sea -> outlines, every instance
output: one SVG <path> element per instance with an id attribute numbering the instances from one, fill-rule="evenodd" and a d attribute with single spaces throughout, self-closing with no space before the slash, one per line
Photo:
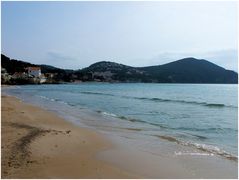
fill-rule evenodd
<path id="1" fill-rule="evenodd" d="M 129 144 L 134 144 L 139 148 L 156 153 L 158 148 L 162 147 L 162 144 L 171 147 L 169 151 L 166 147 L 165 153 L 174 156 L 216 156 L 229 161 L 237 161 L 238 155 L 238 85 L 224 84 L 169 84 L 147 83 L 93 83 L 64 84 L 50 85 L 27 85 L 4 88 L 1 91 L 14 96 L 28 103 L 34 104 L 53 112 L 77 125 L 95 129 L 101 132 L 129 141 Z"/>

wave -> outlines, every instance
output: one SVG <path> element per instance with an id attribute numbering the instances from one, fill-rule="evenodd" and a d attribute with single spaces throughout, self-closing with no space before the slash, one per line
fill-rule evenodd
<path id="1" fill-rule="evenodd" d="M 104 93 L 96 92 L 84 91 L 79 93 L 84 94 L 100 95 L 110 96 L 114 96 L 116 95 Z"/>
<path id="2" fill-rule="evenodd" d="M 97 110 L 99 111 L 95 111 L 97 112 L 104 115 L 118 118 L 122 120 L 124 120 L 129 121 L 135 123 L 135 122 L 138 123 L 143 123 L 155 126 L 166 129 L 171 129 L 166 126 L 161 124 L 153 123 L 139 119 L 128 117 L 120 115 L 118 115 L 111 113 L 103 111 Z"/>
<path id="3" fill-rule="evenodd" d="M 182 103 L 189 104 L 200 105 L 210 107 L 220 108 L 223 107 L 238 108 L 236 107 L 238 106 L 228 105 L 217 103 L 212 103 L 202 102 L 194 101 L 178 100 L 169 99 L 157 98 L 152 98 L 138 97 L 134 97 L 134 99 L 145 100 L 147 100 L 157 102 L 171 102 Z"/>
<path id="4" fill-rule="evenodd" d="M 115 114 L 103 111 L 97 110 L 99 111 L 95 111 L 103 115 L 114 117 L 119 117 Z"/>
<path id="5" fill-rule="evenodd" d="M 143 123 L 147 123 L 147 122 L 139 119 L 127 117 L 125 116 L 118 116 L 118 118 L 125 120 L 127 120 L 131 122 L 138 122 Z"/>
<path id="6" fill-rule="evenodd" d="M 233 106 L 229 106 L 222 104 L 205 104 L 205 106 L 212 107 L 235 107 Z M 237 108 L 236 106 L 235 108 Z"/>
<path id="7" fill-rule="evenodd" d="M 110 96 L 114 96 L 129 99 L 129 98 L 134 99 L 141 100 L 145 100 L 157 102 L 168 102 L 181 103 L 188 104 L 199 105 L 214 108 L 221 108 L 225 107 L 234 108 L 239 108 L 236 106 L 223 104 L 221 103 L 215 103 L 201 102 L 195 101 L 179 100 L 172 99 L 156 98 L 139 97 L 127 96 L 118 96 L 113 94 L 97 92 L 85 91 L 84 92 L 80 92 L 80 93 L 85 94 L 99 95 Z"/>
<path id="8" fill-rule="evenodd" d="M 118 118 L 122 120 L 131 121 L 129 122 L 138 123 L 142 123 L 152 125 L 152 126 L 156 126 L 163 129 L 174 130 L 182 130 L 186 132 L 203 132 L 207 133 L 211 132 L 216 133 L 221 133 L 227 131 L 235 131 L 237 134 L 237 129 L 229 128 L 212 127 L 204 128 L 186 127 L 170 127 L 164 124 L 161 124 L 147 121 L 135 118 L 125 116 L 121 115 L 114 114 L 109 112 L 101 111 L 95 111 L 97 112 L 104 115 Z M 198 139 L 204 140 L 208 138 L 207 137 L 195 134 L 188 134 L 195 137 Z"/>
<path id="9" fill-rule="evenodd" d="M 70 103 L 65 103 L 65 102 L 63 103 L 71 106 L 73 107 L 77 105 L 76 104 Z"/>
<path id="10" fill-rule="evenodd" d="M 132 122 L 149 123 L 146 121 L 145 121 L 138 119 L 128 117 L 120 115 L 118 115 L 111 113 L 103 111 L 97 110 L 99 111 L 95 111 L 97 112 L 104 115 L 118 118 L 122 120 L 126 120 Z"/>
<path id="11" fill-rule="evenodd" d="M 219 148 L 215 146 L 203 144 L 196 143 L 188 141 L 182 141 L 176 138 L 171 136 L 159 135 L 152 135 L 164 140 L 168 140 L 167 141 L 176 143 L 180 145 L 186 146 L 193 147 L 206 153 L 218 155 L 227 159 L 238 162 L 238 157 Z"/>
<path id="12" fill-rule="evenodd" d="M 194 134 L 196 133 L 183 132 L 183 134 L 179 133 L 181 134 L 177 134 L 178 137 L 187 138 L 190 136 L 191 137 L 201 140 L 206 140 L 209 138 L 207 137 L 202 135 Z"/>
<path id="13" fill-rule="evenodd" d="M 132 122 L 144 123 L 147 124 L 159 127 L 165 129 L 171 129 L 171 128 L 165 125 L 154 123 L 138 119 L 134 118 L 131 118 L 123 116 L 118 116 L 118 118 Z"/>
<path id="14" fill-rule="evenodd" d="M 201 140 L 205 140 L 209 138 L 206 137 L 201 135 L 190 134 L 190 135 L 195 137 Z"/>
<path id="15" fill-rule="evenodd" d="M 44 96 L 39 96 L 40 98 L 52 101 L 57 101 L 57 99 L 51 98 Z"/>
<path id="16" fill-rule="evenodd" d="M 233 131 L 237 132 L 237 129 L 229 128 L 220 128 L 214 127 L 202 128 L 184 127 L 169 127 L 169 126 L 157 123 L 150 122 L 139 119 L 122 116 L 119 116 L 115 115 L 115 117 L 132 122 L 136 122 L 143 123 L 159 127 L 163 129 L 176 130 L 181 130 L 193 132 L 211 132 L 216 132 L 220 133 L 226 131 Z M 207 138 L 207 137 L 199 135 L 194 134 L 190 134 L 190 135 L 202 140 L 208 139 Z"/>
<path id="17" fill-rule="evenodd" d="M 37 96 L 43 99 L 45 99 L 53 102 L 57 102 L 68 105 L 72 106 L 76 106 L 70 103 L 65 102 L 57 98 L 51 98 L 44 96 Z"/>
<path id="18" fill-rule="evenodd" d="M 217 133 L 221 132 L 219 133 L 226 131 L 231 131 L 229 132 L 233 131 L 237 132 L 237 129 L 232 128 L 228 128 L 224 127 L 226 128 L 216 127 L 201 128 L 187 127 L 176 127 L 178 128 L 173 128 L 171 129 L 176 129 L 188 131 L 191 131 L 196 132 L 194 131 L 201 132 L 208 132 L 206 133 L 211 132 L 219 132 Z"/>

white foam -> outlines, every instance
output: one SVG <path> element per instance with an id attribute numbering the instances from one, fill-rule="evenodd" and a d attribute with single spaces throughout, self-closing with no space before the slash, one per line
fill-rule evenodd
<path id="1" fill-rule="evenodd" d="M 196 156 L 214 156 L 214 154 L 212 153 L 206 153 L 192 152 L 182 152 L 178 151 L 180 152 L 175 152 L 173 153 L 177 156 L 187 155 Z"/>
<path id="2" fill-rule="evenodd" d="M 100 113 L 107 116 L 116 117 L 118 116 L 112 113 L 106 112 L 102 112 Z"/>

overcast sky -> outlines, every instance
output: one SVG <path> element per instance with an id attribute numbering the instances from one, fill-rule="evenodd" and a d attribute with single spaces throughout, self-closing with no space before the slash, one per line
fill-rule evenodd
<path id="1" fill-rule="evenodd" d="M 237 30 L 237 3 L 232 1 L 206 2 L 207 1 L 195 2 L 170 2 L 162 1 L 160 2 L 2 2 L 2 29 L 1 38 L 2 53 L 12 58 L 20 59 L 34 63 L 52 65 L 64 68 L 78 69 L 89 65 L 98 61 L 112 61 L 133 66 L 141 66 L 162 64 L 176 60 L 185 57 L 205 58 L 226 68 L 237 71 Z"/>

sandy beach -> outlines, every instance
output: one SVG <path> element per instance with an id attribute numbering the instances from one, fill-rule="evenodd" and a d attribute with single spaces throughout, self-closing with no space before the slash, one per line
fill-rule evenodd
<path id="1" fill-rule="evenodd" d="M 42 109 L 22 102 L 16 98 L 2 95 L 2 143 L 1 147 L 2 151 L 2 178 L 135 178 L 138 177 L 132 174 L 105 162 L 96 159 L 96 154 L 104 150 L 110 149 L 113 145 L 98 133 L 84 128 L 77 127 L 53 114 Z"/>
<path id="2" fill-rule="evenodd" d="M 24 102 L 19 99 L 4 93 L 1 100 L 2 106 L 1 112 L 2 126 L 1 130 L 2 170 L 2 178 L 106 178 L 205 178 L 237 178 L 237 161 L 227 160 L 217 156 L 178 156 L 173 152 L 191 152 L 200 153 L 200 149 L 196 152 L 194 148 L 181 146 L 176 143 L 168 142 L 163 139 L 158 139 L 157 143 L 154 148 L 148 151 L 140 146 L 143 141 L 150 143 L 150 140 L 146 138 L 141 141 L 125 138 L 120 137 L 115 128 L 112 134 L 106 133 L 94 128 L 87 128 L 69 121 L 58 114 Z M 133 138 L 136 130 L 131 128 L 119 129 L 130 138 Z M 92 114 L 87 115 L 79 112 L 79 119 L 84 122 L 92 121 Z M 98 115 L 97 117 L 99 121 L 104 119 Z"/>
<path id="3" fill-rule="evenodd" d="M 192 2 L 136 1 L 132 2 L 122 1 L 111 2 L 103 1 L 34 1 L 12 1 L 6 0 L 1 3 L 1 31 L 1 120 L 1 179 L 238 179 L 238 111 L 238 22 L 238 5 L 236 1 L 220 2 L 198 1 Z"/>

